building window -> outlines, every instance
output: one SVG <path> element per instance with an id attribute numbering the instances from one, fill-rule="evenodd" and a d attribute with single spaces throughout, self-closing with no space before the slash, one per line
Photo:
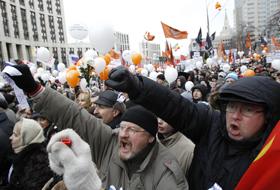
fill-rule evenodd
<path id="1" fill-rule="evenodd" d="M 38 0 L 38 7 L 40 11 L 44 11 L 43 2 L 43 0 Z"/>
<path id="2" fill-rule="evenodd" d="M 56 6 L 56 11 L 58 15 L 61 15 L 61 7 L 60 0 L 56 0 L 55 4 Z"/>
<path id="3" fill-rule="evenodd" d="M 29 7 L 32 9 L 34 9 L 34 0 L 29 0 Z"/>
<path id="4" fill-rule="evenodd" d="M 3 26 L 2 24 L 4 31 L 4 35 L 7 37 L 11 36 L 10 35 L 9 27 L 8 24 L 8 20 L 6 8 L 6 3 L 3 1 L 0 2 L 1 10 L 2 20 Z"/>
<path id="5" fill-rule="evenodd" d="M 46 29 L 45 18 L 44 14 L 40 14 L 40 23 L 41 27 L 42 39 L 44 42 L 47 42 L 47 33 Z"/>
<path id="6" fill-rule="evenodd" d="M 58 26 L 58 30 L 59 38 L 60 43 L 64 43 L 65 40 L 64 35 L 63 24 L 62 19 L 63 18 L 59 17 L 57 19 Z"/>
<path id="7" fill-rule="evenodd" d="M 61 48 L 61 55 L 62 61 L 63 63 L 67 63 L 66 54 L 66 48 Z"/>
<path id="8" fill-rule="evenodd" d="M 48 13 L 51 13 L 52 15 L 53 11 L 52 4 L 52 0 L 47 0 L 46 3 L 47 3 L 47 7 Z"/>
<path id="9" fill-rule="evenodd" d="M 24 38 L 25 40 L 29 40 L 28 25 L 26 15 L 26 10 L 22 8 L 21 9 L 21 14 L 22 22 L 23 30 Z"/>
<path id="10" fill-rule="evenodd" d="M 83 48 L 78 48 L 77 53 L 80 58 L 81 58 L 83 54 L 82 49 Z"/>
<path id="11" fill-rule="evenodd" d="M 56 47 L 53 47 L 52 50 L 53 50 L 52 54 L 53 52 L 53 58 L 57 60 L 58 60 L 58 52 Z"/>
<path id="12" fill-rule="evenodd" d="M 20 5 L 25 6 L 25 1 L 23 0 L 19 0 Z"/>
<path id="13" fill-rule="evenodd" d="M 75 48 L 70 48 L 69 50 L 69 54 L 75 54 L 74 49 Z"/>
<path id="14" fill-rule="evenodd" d="M 31 18 L 32 29 L 33 35 L 33 39 L 34 41 L 38 41 L 38 31 L 36 21 L 36 16 L 35 12 L 31 11 L 30 13 L 32 14 L 30 14 Z"/>
<path id="15" fill-rule="evenodd" d="M 11 4 L 11 9 L 12 19 L 14 31 L 14 36 L 15 38 L 19 38 L 20 37 L 19 34 L 18 22 L 17 19 L 16 6 L 12 5 Z"/>
<path id="16" fill-rule="evenodd" d="M 56 36 L 55 31 L 54 20 L 53 16 L 49 16 L 49 25 L 51 37 L 52 42 L 56 43 Z"/>

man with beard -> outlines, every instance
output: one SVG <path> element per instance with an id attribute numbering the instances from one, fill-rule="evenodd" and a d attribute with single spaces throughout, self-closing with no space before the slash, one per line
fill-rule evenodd
<path id="1" fill-rule="evenodd" d="M 119 131 L 113 130 L 99 119 L 89 114 L 85 109 L 81 108 L 74 102 L 50 88 L 43 88 L 40 84 L 36 83 L 27 65 L 17 65 L 13 67 L 22 74 L 14 76 L 10 74 L 10 76 L 23 91 L 33 98 L 34 110 L 46 116 L 61 129 L 71 128 L 75 130 L 81 137 L 85 141 L 90 145 L 92 158 L 98 169 L 104 188 L 108 190 L 112 184 L 118 189 L 156 189 L 160 190 L 181 189 L 188 189 L 188 184 L 181 169 L 176 158 L 165 148 L 156 141 L 157 124 L 158 125 L 156 116 L 142 107 L 138 105 L 127 110 L 122 117 L 119 129 Z M 71 132 L 66 134 L 60 132 L 62 139 L 66 137 L 71 139 Z M 79 165 L 77 165 L 75 170 L 79 171 Z M 54 151 L 50 147 L 49 152 Z M 72 142 L 73 146 L 76 142 Z"/>

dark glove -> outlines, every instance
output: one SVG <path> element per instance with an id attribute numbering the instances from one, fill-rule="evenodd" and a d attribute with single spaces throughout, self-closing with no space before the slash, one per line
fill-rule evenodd
<path id="1" fill-rule="evenodd" d="M 140 93 L 141 89 L 141 82 L 137 76 L 129 72 L 125 67 L 121 66 L 118 67 L 113 69 L 112 69 L 109 74 L 109 79 L 106 81 L 105 82 L 106 85 L 118 91 L 128 93 L 129 97 L 135 97 Z"/>
<path id="2" fill-rule="evenodd" d="M 29 95 L 35 94 L 39 89 L 40 89 L 41 85 L 37 83 L 36 82 L 33 77 L 28 66 L 24 64 L 19 64 L 21 65 L 13 65 L 12 67 L 16 68 L 22 75 L 18 76 L 11 76 L 10 74 L 6 73 L 16 84 L 16 85 Z"/>

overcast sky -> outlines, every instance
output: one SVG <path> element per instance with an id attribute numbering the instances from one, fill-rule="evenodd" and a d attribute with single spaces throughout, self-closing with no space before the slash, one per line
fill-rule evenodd
<path id="1" fill-rule="evenodd" d="M 233 24 L 233 18 L 234 0 L 219 0 L 223 10 L 219 11 L 215 9 L 216 0 L 159 0 L 161 1 L 155 0 L 64 0 L 64 7 L 66 24 L 67 30 L 72 24 L 79 23 L 83 23 L 89 28 L 102 27 L 102 25 L 110 25 L 117 31 L 129 34 L 131 49 L 138 51 L 139 49 L 139 43 L 143 38 L 144 33 L 147 31 L 156 36 L 155 40 L 152 42 L 159 43 L 164 49 L 165 40 L 160 21 L 180 30 L 186 30 L 189 34 L 188 40 L 178 40 L 180 41 L 169 40 L 174 46 L 177 42 L 182 46 L 180 47 L 188 46 L 190 39 L 196 37 L 200 27 L 202 27 L 203 37 L 205 37 L 207 32 L 206 13 L 206 7 L 208 7 L 210 26 L 210 33 L 216 32 L 216 36 L 221 31 L 224 21 L 225 9 L 228 15 L 231 27 Z"/>

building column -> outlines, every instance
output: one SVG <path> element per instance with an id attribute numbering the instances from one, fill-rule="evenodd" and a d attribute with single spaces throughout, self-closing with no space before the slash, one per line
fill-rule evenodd
<path id="1" fill-rule="evenodd" d="M 6 46 L 6 42 L 4 41 L 1 42 L 1 47 L 2 51 L 3 61 L 9 61 L 7 47 Z"/>

